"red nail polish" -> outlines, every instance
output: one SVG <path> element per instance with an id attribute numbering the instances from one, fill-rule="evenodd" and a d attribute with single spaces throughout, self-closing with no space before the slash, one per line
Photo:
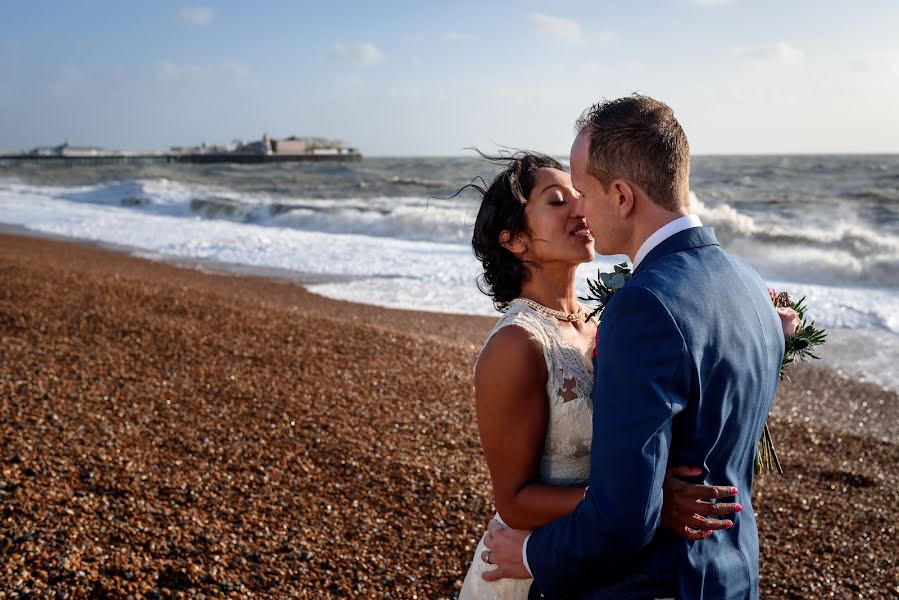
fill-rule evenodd
<path id="1" fill-rule="evenodd" d="M 727 525 L 726 526 L 727 529 L 731 529 L 734 525 L 732 521 L 728 521 Z"/>
<path id="2" fill-rule="evenodd" d="M 738 504 L 737 504 L 736 508 L 736 512 L 741 512 L 743 509 L 742 505 Z"/>
<path id="3" fill-rule="evenodd" d="M 738 493 L 738 489 L 734 487 L 733 489 L 732 487 L 732 495 L 736 496 Z"/>

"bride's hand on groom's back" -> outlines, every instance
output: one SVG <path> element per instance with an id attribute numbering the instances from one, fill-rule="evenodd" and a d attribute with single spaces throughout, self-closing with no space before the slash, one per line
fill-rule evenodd
<path id="1" fill-rule="evenodd" d="M 718 519 L 724 515 L 734 515 L 742 510 L 742 506 L 734 502 L 712 502 L 712 500 L 735 497 L 737 489 L 729 485 L 713 486 L 693 484 L 684 481 L 680 478 L 700 476 L 702 469 L 690 467 L 675 467 L 668 470 L 663 487 L 663 502 L 661 518 L 661 527 L 689 540 L 701 540 L 711 535 L 716 530 L 733 528 L 733 519 Z"/>

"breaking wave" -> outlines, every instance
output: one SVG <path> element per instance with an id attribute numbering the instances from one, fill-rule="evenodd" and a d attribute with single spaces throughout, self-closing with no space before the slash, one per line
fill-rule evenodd
<path id="1" fill-rule="evenodd" d="M 878 232 L 862 223 L 838 222 L 827 228 L 806 223 L 774 220 L 764 224 L 726 204 L 708 207 L 691 193 L 692 209 L 706 225 L 714 227 L 719 241 L 726 247 L 768 276 L 807 280 L 832 284 L 854 283 L 887 286 L 899 286 L 899 238 L 887 232 Z"/>

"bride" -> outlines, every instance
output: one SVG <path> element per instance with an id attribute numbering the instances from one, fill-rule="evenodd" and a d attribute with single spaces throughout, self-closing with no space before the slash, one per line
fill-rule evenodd
<path id="1" fill-rule="evenodd" d="M 492 483 L 497 518 L 514 529 L 532 530 L 572 511 L 583 498 L 589 472 L 592 435 L 592 373 L 597 322 L 578 301 L 574 286 L 576 267 L 595 258 L 594 240 L 584 217 L 575 210 L 573 201 L 577 194 L 559 161 L 533 152 L 489 159 L 506 166 L 486 189 L 471 183 L 482 197 L 471 244 L 483 268 L 481 287 L 503 314 L 482 349 L 475 368 L 476 403 L 479 432 Z M 730 494 L 715 487 L 687 484 L 674 477 L 696 475 L 698 471 L 682 467 L 671 471 L 665 482 L 662 526 L 690 539 L 701 539 L 730 523 L 701 516 L 736 512 L 734 504 L 701 501 Z M 527 599 L 531 581 L 506 579 L 488 584 L 481 575 L 493 568 L 482 537 L 461 590 L 459 599 Z"/>

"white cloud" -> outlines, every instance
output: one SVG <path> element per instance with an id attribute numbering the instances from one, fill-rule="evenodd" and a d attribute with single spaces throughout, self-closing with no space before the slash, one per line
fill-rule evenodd
<path id="1" fill-rule="evenodd" d="M 362 83 L 362 79 L 360 77 L 353 75 L 337 75 L 334 79 L 336 83 L 347 88 L 356 88 L 360 87 Z"/>
<path id="2" fill-rule="evenodd" d="M 471 34 L 459 32 L 447 32 L 444 36 L 445 41 L 457 42 L 472 40 L 473 36 Z"/>
<path id="3" fill-rule="evenodd" d="M 582 28 L 575 20 L 567 18 L 539 14 L 535 13 L 530 16 L 531 23 L 535 30 L 540 36 L 557 40 L 565 41 L 571 43 L 580 43 L 584 38 L 584 34 Z"/>
<path id="4" fill-rule="evenodd" d="M 899 53 L 888 53 L 878 52 L 876 53 L 870 53 L 852 60 L 849 65 L 854 71 L 872 75 L 891 77 L 892 76 L 899 76 Z"/>
<path id="5" fill-rule="evenodd" d="M 621 36 L 618 32 L 610 30 L 600 32 L 597 36 L 597 40 L 601 43 L 609 43 L 614 42 L 619 40 Z"/>
<path id="6" fill-rule="evenodd" d="M 179 19 L 183 22 L 192 25 L 202 26 L 206 25 L 212 21 L 214 14 L 213 10 L 209 7 L 205 6 L 197 6 L 193 7 L 186 7 L 181 10 L 179 14 Z"/>
<path id="7" fill-rule="evenodd" d="M 228 60 L 223 63 L 226 70 L 229 74 L 237 78 L 243 78 L 248 76 L 250 72 L 250 68 L 248 64 L 241 61 L 233 60 Z"/>
<path id="8" fill-rule="evenodd" d="M 339 45 L 335 45 L 329 53 L 328 58 L 331 63 L 341 65 L 347 65 L 359 67 L 367 67 L 379 64 L 384 61 L 384 56 L 378 48 L 372 43 L 363 43 L 351 46 Z"/>
<path id="9" fill-rule="evenodd" d="M 177 78 L 181 72 L 181 68 L 174 62 L 166 60 L 162 60 L 155 63 L 154 70 L 157 78 L 161 80 L 172 79 Z"/>
<path id="10" fill-rule="evenodd" d="M 776 42 L 748 48 L 736 48 L 734 52 L 737 56 L 769 64 L 786 65 L 794 66 L 800 64 L 804 57 L 804 53 L 800 50 L 791 46 L 785 42 Z"/>
<path id="11" fill-rule="evenodd" d="M 251 72 L 250 64 L 241 61 L 232 59 L 209 65 L 201 65 L 182 63 L 167 59 L 157 61 L 152 65 L 149 75 L 159 84 L 163 86 L 174 84 L 179 85 L 208 85 L 212 86 L 231 85 L 247 78 Z"/>
<path id="12" fill-rule="evenodd" d="M 180 80 L 195 80 L 199 78 L 203 75 L 203 71 L 199 66 L 179 64 L 169 60 L 159 60 L 154 65 L 153 70 L 157 80 L 161 82 Z"/>
<path id="13" fill-rule="evenodd" d="M 400 39 L 403 43 L 412 44 L 419 44 L 425 42 L 425 36 L 420 33 L 411 33 L 403 35 Z"/>

